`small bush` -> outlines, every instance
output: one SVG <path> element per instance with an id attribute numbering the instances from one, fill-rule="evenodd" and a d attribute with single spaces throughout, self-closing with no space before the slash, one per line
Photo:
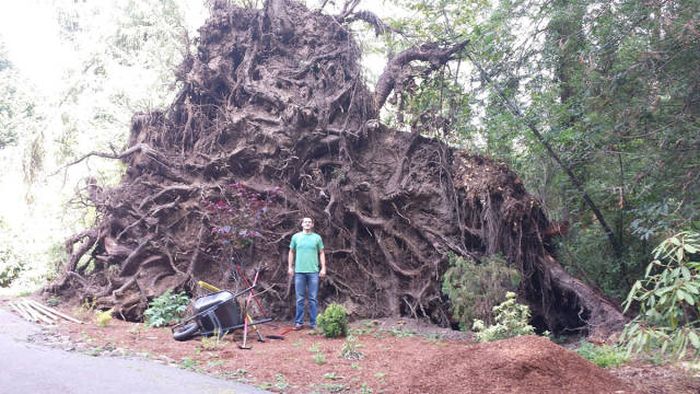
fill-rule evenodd
<path id="1" fill-rule="evenodd" d="M 150 327 L 161 327 L 177 323 L 185 312 L 189 303 L 189 296 L 184 292 L 174 294 L 169 290 L 151 301 L 148 308 L 144 313 L 145 319 L 145 324 Z"/>
<path id="2" fill-rule="evenodd" d="M 628 354 L 632 353 L 660 351 L 661 355 L 667 355 L 680 360 L 690 351 L 700 353 L 700 258 L 700 232 L 682 232 L 663 241 L 653 252 L 654 260 L 647 266 L 644 278 L 635 282 L 624 304 L 626 312 L 633 305 L 639 305 L 639 314 L 625 328 L 621 337 L 621 343 L 627 347 Z"/>
<path id="3" fill-rule="evenodd" d="M 583 341 L 580 346 L 576 351 L 579 355 L 595 364 L 596 365 L 603 368 L 616 367 L 625 363 L 629 359 L 625 351 L 608 345 L 597 346 L 588 342 Z"/>
<path id="4" fill-rule="evenodd" d="M 498 300 L 503 299 L 507 291 L 516 291 L 520 280 L 518 271 L 507 266 L 506 260 L 497 255 L 488 256 L 479 264 L 451 253 L 448 257 L 449 261 L 449 267 L 443 276 L 442 291 L 450 299 L 450 308 L 454 319 L 459 323 L 460 329 L 467 330 L 475 319 L 479 319 L 489 324 L 493 323 L 492 310 Z"/>
<path id="5" fill-rule="evenodd" d="M 325 310 L 318 318 L 318 325 L 324 335 L 329 338 L 333 338 L 347 335 L 348 331 L 348 320 L 347 313 L 344 307 L 341 305 L 333 303 L 328 306 Z"/>
<path id="6" fill-rule="evenodd" d="M 496 324 L 488 327 L 480 320 L 476 320 L 473 325 L 473 330 L 476 331 L 477 340 L 481 342 L 488 342 L 518 336 L 534 334 L 534 327 L 529 325 L 530 311 L 528 306 L 516 303 L 516 294 L 512 292 L 508 292 L 504 302 L 493 308 Z"/>
<path id="7" fill-rule="evenodd" d="M 0 249 L 0 287 L 9 287 L 15 279 L 16 280 L 25 269 L 25 264 L 21 262 L 8 250 Z"/>
<path id="8" fill-rule="evenodd" d="M 113 309 L 110 309 L 106 311 L 98 311 L 94 312 L 96 313 L 95 319 L 98 326 L 103 327 L 107 327 L 111 321 L 112 319 L 112 315 Z"/>

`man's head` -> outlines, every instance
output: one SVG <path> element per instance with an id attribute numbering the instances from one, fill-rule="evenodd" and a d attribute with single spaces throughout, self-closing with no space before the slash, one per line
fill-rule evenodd
<path id="1" fill-rule="evenodd" d="M 309 232 L 307 231 L 311 231 L 313 229 L 314 225 L 313 219 L 312 219 L 308 217 L 304 217 L 302 220 L 301 225 L 303 230 Z"/>

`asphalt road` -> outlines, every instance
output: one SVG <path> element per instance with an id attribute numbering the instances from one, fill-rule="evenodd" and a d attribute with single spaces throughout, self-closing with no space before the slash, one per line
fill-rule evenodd
<path id="1" fill-rule="evenodd" d="M 41 327 L 23 320 L 12 313 L 0 308 L 0 394 L 13 394 L 58 393 L 64 394 L 93 393 L 107 394 L 112 393 L 165 393 L 169 394 L 228 393 L 267 393 L 254 387 L 234 382 L 227 381 L 146 360 L 112 357 L 94 357 L 38 345 L 27 342 L 27 338 L 33 334 L 40 332 Z"/>

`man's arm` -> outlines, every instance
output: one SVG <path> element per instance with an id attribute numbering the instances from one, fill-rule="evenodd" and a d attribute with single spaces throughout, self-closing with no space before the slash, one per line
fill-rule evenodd
<path id="1" fill-rule="evenodd" d="M 289 275 L 293 275 L 294 273 L 294 266 L 295 254 L 294 250 L 290 248 L 288 255 L 288 273 Z"/>
<path id="2" fill-rule="evenodd" d="M 324 249 L 321 249 L 319 252 L 319 258 L 321 266 L 320 273 L 319 271 L 319 276 L 322 277 L 322 278 L 326 276 L 326 263 Z"/>

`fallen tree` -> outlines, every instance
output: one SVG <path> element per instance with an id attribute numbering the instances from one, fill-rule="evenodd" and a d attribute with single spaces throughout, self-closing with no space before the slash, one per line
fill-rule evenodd
<path id="1" fill-rule="evenodd" d="M 524 275 L 521 293 L 541 321 L 552 331 L 585 330 L 596 336 L 607 336 L 625 321 L 616 306 L 562 269 L 547 244 L 548 221 L 538 202 L 526 192 L 519 178 L 503 164 L 458 150 L 422 136 L 420 124 L 410 133 L 393 130 L 378 122 L 378 112 L 416 60 L 434 68 L 452 59 L 466 43 L 449 46 L 426 44 L 397 55 L 389 62 L 372 95 L 361 79 L 360 52 L 344 22 L 357 19 L 372 20 L 367 13 L 353 14 L 351 7 L 335 18 L 287 0 L 268 0 L 262 10 L 242 9 L 217 1 L 207 22 L 200 30 L 197 54 L 188 55 L 176 75 L 184 86 L 168 109 L 134 115 L 128 147 L 122 154 L 94 154 L 121 160 L 128 166 L 120 185 L 108 190 L 88 182 L 87 193 L 100 215 L 96 227 L 68 239 L 69 259 L 61 276 L 46 289 L 66 296 L 92 300 L 98 307 L 112 308 L 125 319 L 140 320 L 148 300 L 173 287 L 193 292 L 196 280 L 204 280 L 226 288 L 231 278 L 265 265 L 261 280 L 265 301 L 276 316 L 288 316 L 292 307 L 286 270 L 287 245 L 302 216 L 315 217 L 317 230 L 324 236 L 330 276 L 321 285 L 320 299 L 344 303 L 356 317 L 412 315 L 428 317 L 439 324 L 449 325 L 448 301 L 439 291 L 449 252 L 477 261 L 484 256 L 499 252 Z"/>

